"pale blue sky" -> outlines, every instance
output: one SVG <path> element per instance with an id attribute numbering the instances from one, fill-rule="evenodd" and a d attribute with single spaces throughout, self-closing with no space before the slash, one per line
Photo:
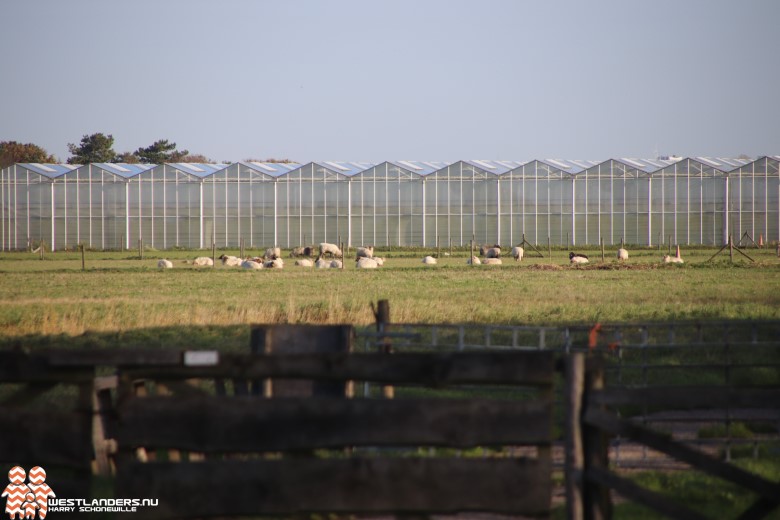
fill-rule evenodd
<path id="1" fill-rule="evenodd" d="M 723 156 L 780 154 L 780 2 L 775 0 L 613 1 L 436 0 L 350 1 L 177 0 L 1 0 L 0 5 L 0 140 L 34 142 L 65 162 L 68 142 L 78 143 L 83 135 L 98 132 L 114 135 L 116 152 L 133 151 L 163 138 L 217 161 L 285 157 L 299 161 L 328 160 L 380 161 L 390 159 L 433 160 L 482 159 L 527 160 L 539 158 L 598 159 L 662 155 Z"/>

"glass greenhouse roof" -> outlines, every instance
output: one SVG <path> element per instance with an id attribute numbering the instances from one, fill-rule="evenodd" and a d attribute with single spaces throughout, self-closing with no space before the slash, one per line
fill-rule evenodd
<path id="1" fill-rule="evenodd" d="M 223 170 L 229 166 L 228 164 L 219 163 L 215 164 L 207 163 L 167 163 L 183 172 L 193 176 L 202 178 L 207 177 L 222 170 Z"/>
<path id="2" fill-rule="evenodd" d="M 710 157 L 692 157 L 692 159 L 722 171 L 727 172 L 743 166 L 754 161 L 751 159 L 716 158 Z"/>
<path id="3" fill-rule="evenodd" d="M 155 164 L 143 164 L 113 163 L 93 163 L 93 165 L 115 175 L 125 178 L 129 178 L 149 170 L 155 167 Z"/>
<path id="4" fill-rule="evenodd" d="M 278 163 L 260 162 L 250 161 L 252 162 L 241 163 L 262 174 L 274 177 L 278 177 L 298 168 L 302 165 L 298 163 Z"/>
<path id="5" fill-rule="evenodd" d="M 374 166 L 374 163 L 356 162 L 334 161 L 316 161 L 313 163 L 337 173 L 350 177 L 366 170 Z"/>
<path id="6" fill-rule="evenodd" d="M 82 165 L 60 164 L 23 163 L 18 165 L 40 175 L 50 178 L 54 178 L 79 168 Z"/>

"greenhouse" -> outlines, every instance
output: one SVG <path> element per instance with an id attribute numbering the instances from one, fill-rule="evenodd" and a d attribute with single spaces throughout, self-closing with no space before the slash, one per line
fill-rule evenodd
<path id="1" fill-rule="evenodd" d="M 238 248 L 241 243 L 249 247 L 291 247 L 322 242 L 384 246 L 463 246 L 475 242 L 513 245 L 525 240 L 533 244 L 567 245 L 626 244 L 649 246 L 665 243 L 688 245 L 723 245 L 731 234 L 737 242 L 746 233 L 755 240 L 780 241 L 780 155 L 755 159 L 693 158 L 668 157 L 652 159 L 618 158 L 601 161 L 545 159 L 526 161 L 468 160 L 441 162 L 400 160 L 377 163 L 318 161 L 305 164 L 248 162 L 228 164 L 126 164 L 96 163 L 85 165 L 19 163 L 0 171 L 0 238 L 3 251 L 29 249 L 42 241 L 50 251 L 81 246 L 106 250 L 134 249 L 140 244 L 160 249 Z"/>

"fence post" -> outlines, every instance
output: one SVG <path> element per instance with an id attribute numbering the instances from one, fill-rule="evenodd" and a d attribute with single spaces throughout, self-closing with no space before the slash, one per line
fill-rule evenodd
<path id="1" fill-rule="evenodd" d="M 601 244 L 601 251 L 602 263 L 605 262 L 605 256 L 604 241 L 602 236 L 600 240 Z"/>
<path id="2" fill-rule="evenodd" d="M 379 347 L 380 352 L 384 354 L 392 354 L 392 345 L 389 337 L 381 335 L 386 332 L 390 322 L 390 309 L 388 300 L 379 300 L 375 314 L 378 337 Z M 388 399 L 394 398 L 394 387 L 391 385 L 383 385 L 382 390 L 383 396 Z"/>
<path id="3" fill-rule="evenodd" d="M 142 261 L 143 259 L 143 244 L 142 239 L 139 239 L 138 242 L 139 257 Z"/>
<path id="4" fill-rule="evenodd" d="M 83 272 L 85 269 L 85 254 L 84 245 L 83 242 L 80 246 L 81 251 L 82 269 Z"/>
<path id="5" fill-rule="evenodd" d="M 584 506 L 584 518 L 591 520 L 604 520 L 612 517 L 609 488 L 586 478 L 590 468 L 604 471 L 608 471 L 608 436 L 597 427 L 582 423 L 582 441 L 584 452 L 584 469 L 586 477 L 583 488 Z M 604 371 L 602 359 L 590 358 L 585 371 L 584 384 L 584 397 L 582 401 L 583 410 L 590 406 L 589 397 L 592 392 L 602 390 L 604 386 Z"/>
<path id="6" fill-rule="evenodd" d="M 550 236 L 549 234 L 547 238 L 548 252 L 548 258 L 552 259 L 551 258 L 551 245 Z"/>
<path id="7" fill-rule="evenodd" d="M 216 262 L 216 257 L 215 252 L 216 254 L 216 248 L 215 243 L 216 242 L 212 241 L 212 268 Z"/>
<path id="8" fill-rule="evenodd" d="M 583 353 L 574 353 L 565 358 L 565 407 L 566 413 L 565 432 L 565 472 L 567 520 L 583 520 L 584 516 L 583 487 L 584 456 L 581 423 L 582 402 L 585 379 L 585 357 Z"/>

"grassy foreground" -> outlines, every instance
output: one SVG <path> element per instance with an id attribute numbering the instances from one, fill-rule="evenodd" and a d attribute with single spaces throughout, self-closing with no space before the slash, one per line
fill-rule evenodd
<path id="1" fill-rule="evenodd" d="M 349 260 L 344 270 L 333 269 L 321 270 L 297 267 L 287 257 L 284 270 L 249 271 L 228 267 L 197 268 L 184 261 L 212 252 L 181 251 L 149 252 L 141 260 L 136 252 L 86 252 L 84 271 L 79 253 L 55 252 L 42 259 L 31 253 L 0 253 L 0 334 L 6 338 L 33 335 L 79 335 L 89 332 L 121 332 L 137 329 L 204 326 L 238 326 L 253 323 L 339 323 L 370 324 L 373 320 L 370 304 L 380 299 L 390 299 L 392 320 L 398 322 L 456 323 L 561 324 L 731 318 L 742 319 L 780 319 L 780 262 L 773 249 L 745 251 L 757 261 L 753 264 L 735 252 L 735 262 L 730 264 L 727 252 L 707 262 L 717 249 L 684 250 L 685 265 L 662 265 L 657 249 L 632 250 L 629 262 L 619 264 L 608 250 L 606 262 L 601 263 L 601 251 L 587 251 L 593 262 L 584 268 L 568 265 L 568 251 L 554 250 L 551 258 L 528 255 L 520 262 L 505 258 L 502 266 L 466 266 L 467 251 L 455 251 L 452 256 L 440 258 L 438 266 L 424 266 L 420 259 L 429 252 L 402 250 L 378 252 L 387 258 L 386 266 L 377 270 L 356 270 Z M 157 259 L 164 256 L 175 262 L 172 270 L 157 270 Z"/>

